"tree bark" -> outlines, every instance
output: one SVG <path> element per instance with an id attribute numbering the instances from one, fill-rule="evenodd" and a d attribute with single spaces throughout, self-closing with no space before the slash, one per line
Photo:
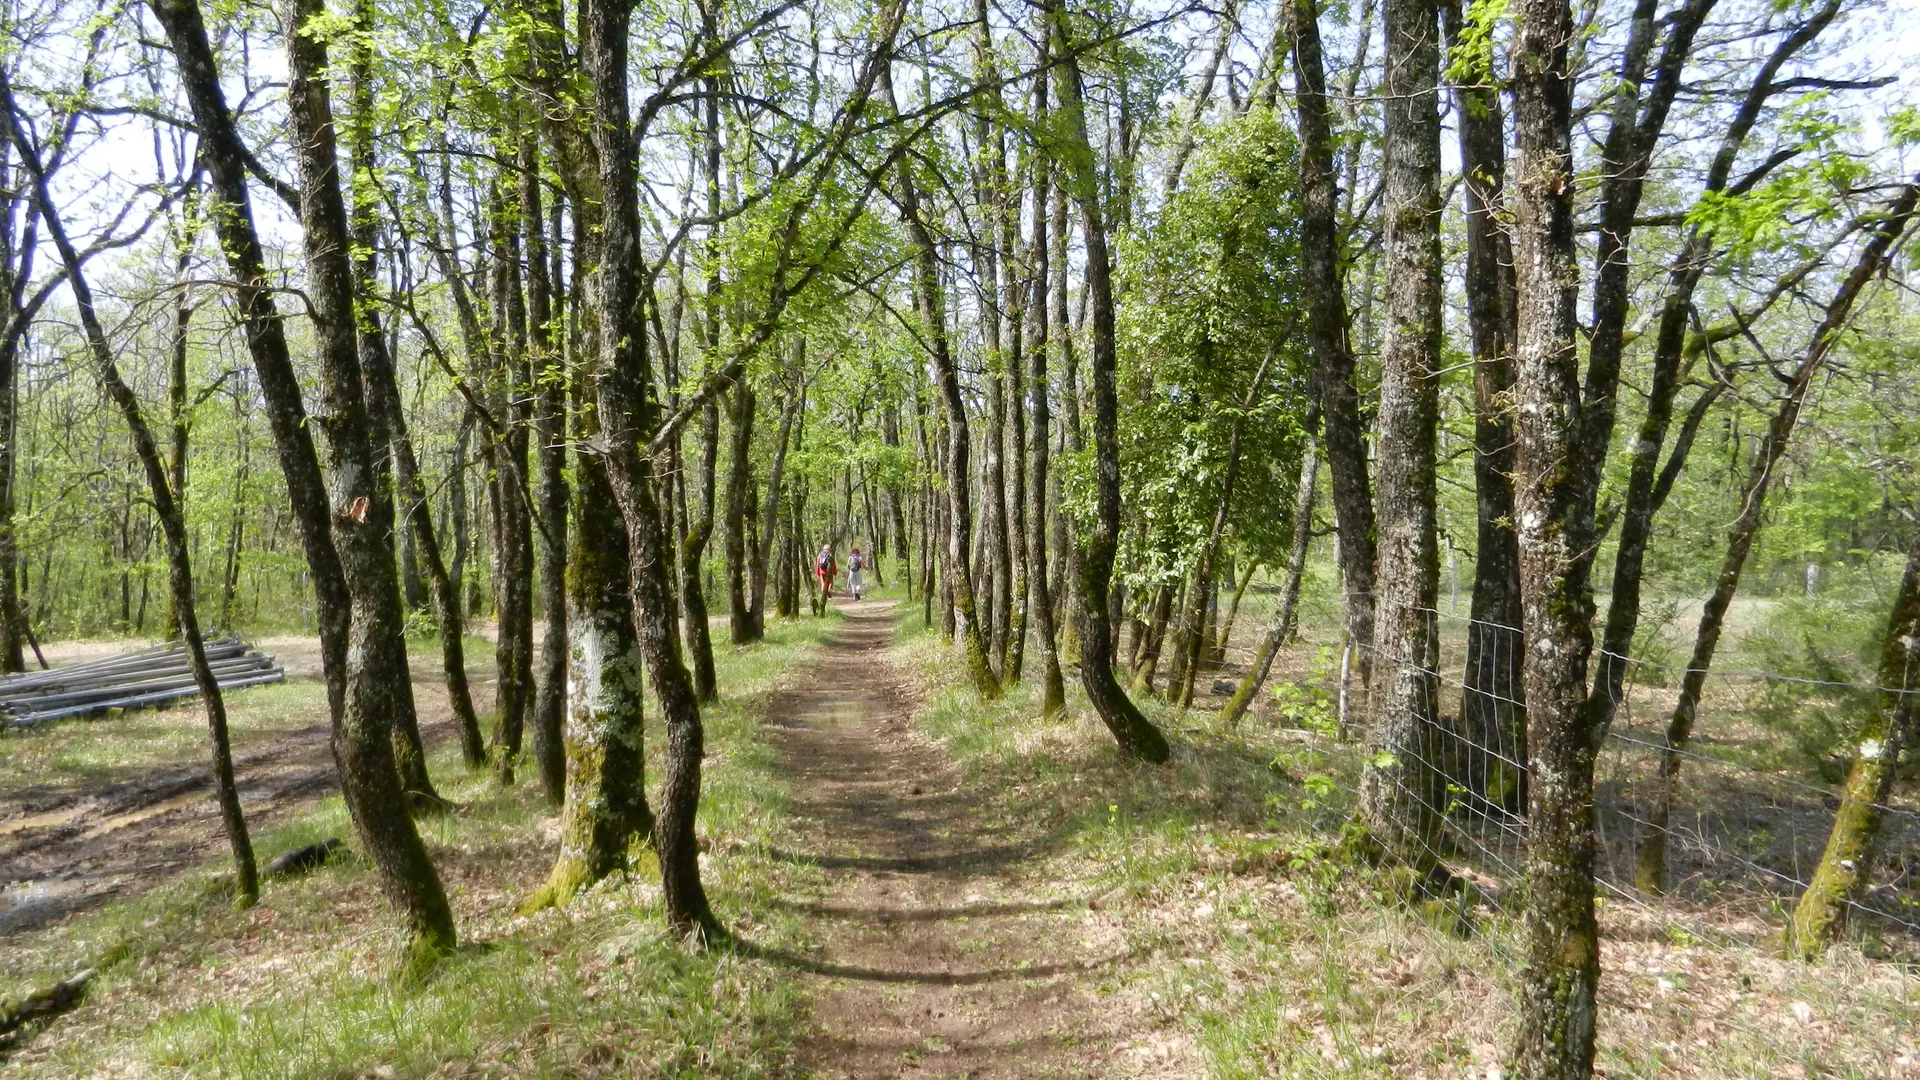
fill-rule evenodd
<path id="1" fill-rule="evenodd" d="M 1387 0 L 1383 11 L 1386 43 L 1384 197 L 1385 331 L 1380 360 L 1377 578 L 1374 583 L 1373 680 L 1369 703 L 1369 761 L 1362 781 L 1360 817 L 1374 839 L 1417 865 L 1432 868 L 1446 793 L 1439 763 L 1434 605 L 1438 586 L 1435 477 L 1441 320 L 1438 80 L 1439 64 L 1437 7 L 1414 0 Z M 1333 446 L 1334 410 L 1326 409 L 1330 465 L 1341 460 Z M 1336 513 L 1345 516 L 1346 505 L 1339 501 L 1336 472 Z"/>
<path id="2" fill-rule="evenodd" d="M 1063 416 L 1062 439 L 1063 449 L 1077 453 L 1084 448 L 1077 375 L 1078 361 L 1073 348 L 1073 329 L 1068 316 L 1068 282 L 1070 267 L 1068 252 L 1068 197 L 1061 170 L 1055 165 L 1049 208 L 1050 265 L 1059 268 L 1052 275 L 1047 316 L 1050 340 L 1058 351 Z M 1077 552 L 1061 502 L 1056 496 L 1053 526 L 1064 571 L 1054 579 L 1061 582 L 1059 633 L 1062 664 L 1080 664 L 1079 612 L 1081 607 Z M 1051 41 L 1051 36 L 1042 28 L 1041 39 Z M 1060 480 L 1056 476 L 1054 486 L 1057 493 Z"/>
<path id="3" fill-rule="evenodd" d="M 652 834 L 662 873 L 662 896 L 672 931 L 706 939 L 723 932 L 710 908 L 700 877 L 695 829 L 704 741 L 699 705 L 672 626 L 669 565 L 650 458 L 639 451 L 642 441 L 650 441 L 655 425 L 645 336 L 635 320 L 641 298 L 641 253 L 635 151 L 628 117 L 627 62 L 631 0 L 588 0 L 582 17 L 583 65 L 592 94 L 591 131 L 602 193 L 601 248 L 596 274 L 601 357 L 598 394 L 602 431 L 600 448 L 627 533 L 633 613 L 640 648 L 666 727 L 665 775 Z"/>
<path id="4" fill-rule="evenodd" d="M 491 315 L 488 338 L 490 407 L 497 425 L 489 425 L 483 439 L 493 474 L 490 483 L 493 512 L 493 581 L 497 622 L 495 650 L 496 680 L 496 715 L 489 741 L 495 777 L 503 784 L 513 784 L 515 766 L 521 753 L 526 720 L 533 694 L 532 605 L 533 552 L 531 523 L 523 485 L 528 459 L 525 316 L 518 281 L 520 245 L 518 190 L 509 201 L 504 177 L 497 179 L 489 202 Z"/>
<path id="5" fill-rule="evenodd" d="M 628 868 L 628 851 L 634 839 L 648 836 L 654 821 L 645 796 L 642 667 L 630 594 L 631 567 L 625 529 L 600 455 L 583 451 L 576 455 L 579 526 L 572 540 L 567 587 L 570 688 L 566 698 L 565 755 L 567 774 L 560 828 L 560 849 L 545 886 L 523 910 L 566 905 L 578 892 L 609 875 Z M 587 402 L 576 420 L 582 446 L 599 434 L 597 416 Z M 591 355 L 592 329 L 582 355 Z"/>
<path id="6" fill-rule="evenodd" d="M 1499 219 L 1505 176 L 1505 131 L 1501 105 L 1490 68 L 1475 74 L 1477 82 L 1456 88 L 1466 221 L 1465 287 L 1474 371 L 1474 473 L 1476 497 L 1476 550 L 1459 723 L 1464 740 L 1461 775 L 1455 778 L 1474 797 L 1514 813 L 1524 806 L 1525 723 L 1518 551 L 1513 522 L 1513 426 L 1509 396 L 1513 381 L 1512 350 L 1515 289 L 1511 242 Z M 1461 0 L 1450 0 L 1443 6 L 1449 48 L 1461 47 Z"/>
<path id="7" fill-rule="evenodd" d="M 533 501 L 540 520 L 537 555 L 543 632 L 531 718 L 535 764 L 548 802 L 564 806 L 566 776 L 564 729 L 568 653 L 566 595 L 569 491 L 565 471 L 567 373 L 563 357 L 555 346 L 554 282 L 550 267 L 537 135 L 526 135 L 521 142 L 521 222 L 524 233 L 529 334 L 527 367 L 532 381 L 526 392 L 533 398 L 537 486 Z"/>
<path id="8" fill-rule="evenodd" d="M 1287 11 L 1293 34 L 1296 71 L 1296 106 L 1300 136 L 1300 245 L 1304 299 L 1308 312 L 1308 339 L 1322 415 L 1327 462 L 1331 478 L 1347 636 L 1359 654 L 1363 681 L 1369 677 L 1374 641 L 1376 543 L 1374 513 L 1353 356 L 1347 338 L 1348 321 L 1337 219 L 1338 189 L 1334 171 L 1331 121 L 1315 0 L 1289 0 Z"/>
<path id="9" fill-rule="evenodd" d="M 987 410 L 981 481 L 982 533 L 989 593 L 983 618 L 990 624 L 990 651 L 994 671 L 1003 682 L 1012 678 L 1008 665 L 1013 604 L 1010 529 L 1006 497 L 1007 398 L 1005 389 L 1008 365 L 999 277 L 1012 253 L 999 247 L 1005 195 L 1004 145 L 988 111 L 1004 111 L 1004 101 L 1000 98 L 986 0 L 974 0 L 974 76 L 990 96 L 974 115 L 976 148 L 975 193 L 983 234 L 975 245 L 980 304 L 979 318 L 985 343 L 985 371 Z"/>
<path id="10" fill-rule="evenodd" d="M 1044 153 L 1033 154 L 1031 277 L 1028 313 L 1031 339 L 1028 343 L 1029 374 L 1026 389 L 1031 436 L 1030 475 L 1027 486 L 1026 537 L 1031 614 L 1040 651 L 1042 683 L 1041 715 L 1047 719 L 1063 715 L 1066 705 L 1049 578 L 1048 533 L 1052 525 L 1047 497 L 1051 466 L 1050 455 L 1049 301 L 1052 276 L 1049 222 L 1052 167 Z M 1049 116 L 1048 93 L 1049 36 L 1039 35 L 1033 91 L 1033 121 L 1036 130 L 1043 130 Z"/>
<path id="11" fill-rule="evenodd" d="M 1524 862 L 1527 901 L 1522 930 L 1527 959 L 1521 980 L 1521 1015 L 1511 1052 L 1511 1074 L 1529 1080 L 1584 1080 L 1592 1071 L 1599 958 L 1594 899 L 1593 743 L 1582 710 L 1587 660 L 1591 649 L 1591 599 L 1577 565 L 1589 540 L 1583 522 L 1582 456 L 1605 453 L 1605 443 L 1584 442 L 1576 346 L 1576 285 L 1571 136 L 1572 75 L 1567 66 L 1573 24 L 1567 0 L 1521 0 L 1512 74 L 1517 149 L 1512 202 L 1516 290 L 1515 391 L 1517 398 L 1515 490 L 1521 565 L 1525 695 L 1528 706 L 1528 831 Z"/>
<path id="12" fill-rule="evenodd" d="M 23 310 L 23 298 L 33 263 L 35 240 L 31 219 L 22 237 L 14 236 L 16 211 L 29 201 L 10 176 L 11 142 L 0 141 L 0 179 L 8 183 L 7 205 L 0 207 L 0 290 L 8 304 L 5 334 L 0 336 L 0 670 L 11 673 L 25 671 L 24 650 L 27 616 L 22 606 L 15 498 L 15 481 L 19 359 L 20 345 L 30 313 Z"/>

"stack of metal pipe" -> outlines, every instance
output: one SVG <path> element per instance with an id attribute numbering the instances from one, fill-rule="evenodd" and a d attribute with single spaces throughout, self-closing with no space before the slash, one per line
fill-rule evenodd
<path id="1" fill-rule="evenodd" d="M 11 727 L 26 727 L 52 720 L 168 704 L 200 695 L 183 645 L 175 642 L 72 666 L 34 673 L 0 676 L 0 718 Z M 224 690 L 282 681 L 285 673 L 271 656 L 263 655 L 239 637 L 226 636 L 205 642 L 206 654 L 219 688 Z"/>

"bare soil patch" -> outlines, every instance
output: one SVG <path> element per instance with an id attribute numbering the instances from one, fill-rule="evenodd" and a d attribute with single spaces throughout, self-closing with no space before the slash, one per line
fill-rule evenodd
<path id="1" fill-rule="evenodd" d="M 114 899 L 136 895 L 226 853 L 226 840 L 213 799 L 204 739 L 185 741 L 191 752 L 158 754 L 135 769 L 108 769 L 40 784 L 0 784 L 0 941 Z M 235 770 L 257 857 L 263 863 L 276 852 L 258 846 L 263 832 L 338 790 L 324 690 L 320 685 L 317 638 L 273 638 L 259 644 L 287 668 L 289 682 L 312 683 L 311 701 L 262 738 L 235 730 Z M 423 738 L 431 746 L 456 737 L 437 664 L 425 667 L 417 656 L 410 665 Z M 60 665 L 111 653 L 84 642 L 77 648 L 48 647 L 49 659 Z M 196 699 L 156 714 L 193 727 L 204 723 L 202 708 Z M 114 718 L 79 720 L 101 739 L 123 738 Z M 229 711 L 246 706 L 245 690 L 229 695 Z M 36 732 L 11 737 L 34 739 Z"/>

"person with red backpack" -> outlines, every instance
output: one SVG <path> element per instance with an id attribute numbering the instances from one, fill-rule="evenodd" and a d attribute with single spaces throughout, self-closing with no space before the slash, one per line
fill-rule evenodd
<path id="1" fill-rule="evenodd" d="M 849 588 L 854 601 L 862 600 L 864 586 L 862 573 L 866 559 L 857 545 L 851 549 L 849 559 Z"/>
<path id="2" fill-rule="evenodd" d="M 823 605 L 831 595 L 832 586 L 838 570 L 837 563 L 831 549 L 831 545 L 824 545 L 817 556 L 814 572 L 819 581 L 821 589 L 821 601 Z"/>

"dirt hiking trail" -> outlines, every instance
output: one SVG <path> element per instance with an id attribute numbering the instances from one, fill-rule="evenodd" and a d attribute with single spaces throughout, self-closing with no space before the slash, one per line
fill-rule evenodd
<path id="1" fill-rule="evenodd" d="M 913 729 L 914 691 L 887 658 L 896 616 L 891 604 L 870 601 L 839 606 L 847 620 L 817 661 L 774 700 L 767 722 L 784 757 L 806 850 L 791 855 L 822 868 L 827 882 L 817 900 L 795 904 L 818 920 L 821 949 L 806 958 L 790 958 L 816 984 L 812 1031 L 800 1046 L 800 1064 L 821 1080 L 1166 1076 L 1164 1059 L 1151 1066 L 1124 1027 L 1130 1011 L 1101 990 L 1127 961 L 1125 942 L 1115 928 L 1092 916 L 1088 900 L 1043 875 L 1044 838 L 1035 830 L 996 827 L 980 820 L 979 807 L 950 757 Z"/>

